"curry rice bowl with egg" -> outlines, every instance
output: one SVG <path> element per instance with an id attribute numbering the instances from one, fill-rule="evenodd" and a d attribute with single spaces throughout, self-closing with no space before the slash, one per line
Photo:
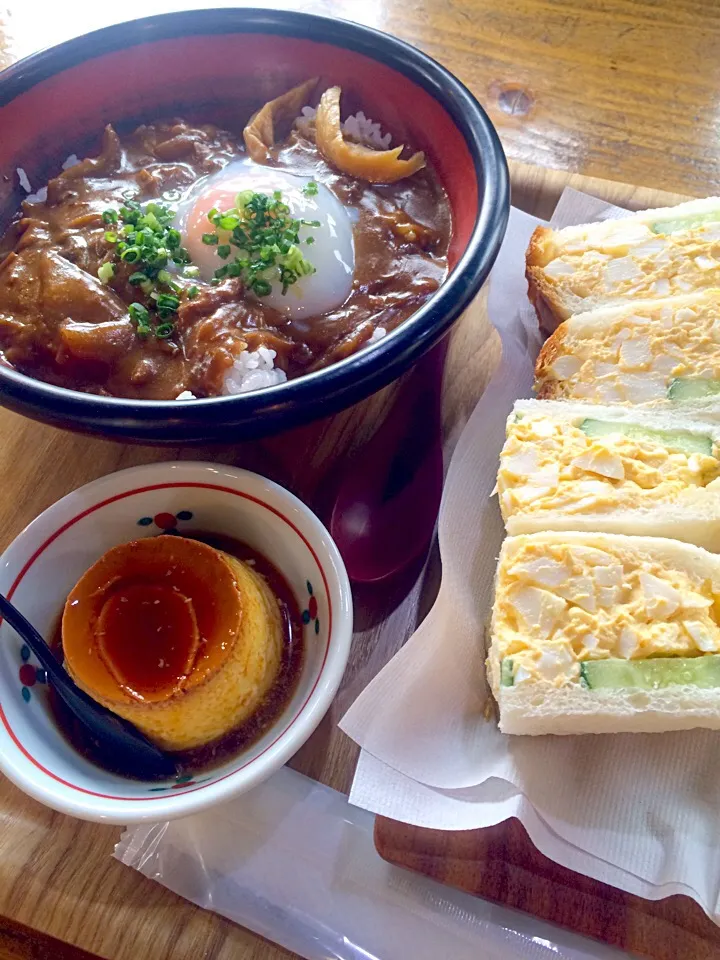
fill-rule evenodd
<path id="1" fill-rule="evenodd" d="M 441 286 L 448 272 L 447 253 L 453 227 L 446 194 L 421 152 L 404 157 L 402 145 L 390 150 L 390 136 L 360 111 L 340 122 L 340 87 L 327 88 L 315 108 L 309 106 L 319 83 L 314 77 L 265 105 L 246 125 L 242 139 L 213 125 L 161 119 L 123 137 L 107 125 L 99 156 L 78 161 L 72 156 L 48 186 L 29 196 L 0 244 L 0 349 L 3 362 L 30 376 L 73 390 L 139 400 L 185 400 L 254 391 L 318 370 L 375 343 L 409 317 Z M 274 127 L 291 124 L 290 134 L 277 143 Z M 33 190 L 24 170 L 17 171 L 26 191 Z"/>

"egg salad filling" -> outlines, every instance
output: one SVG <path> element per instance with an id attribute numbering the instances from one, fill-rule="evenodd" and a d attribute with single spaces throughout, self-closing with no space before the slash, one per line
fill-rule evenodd
<path id="1" fill-rule="evenodd" d="M 601 549 L 589 545 L 539 542 L 532 536 L 514 538 L 521 546 L 504 557 L 499 570 L 493 621 L 493 634 L 504 685 L 543 681 L 558 687 L 581 682 L 584 664 L 597 660 L 617 659 L 628 661 L 655 658 L 689 658 L 720 652 L 719 601 L 710 581 L 683 570 L 672 569 L 643 551 L 613 546 Z"/>
<path id="2" fill-rule="evenodd" d="M 697 216 L 647 224 L 631 221 L 622 227 L 615 224 L 605 237 L 598 236 L 597 231 L 563 244 L 560 254 L 544 265 L 544 274 L 548 281 L 582 298 L 595 297 L 661 298 L 688 293 L 697 289 L 720 285 L 720 212 L 707 221 Z"/>
<path id="3" fill-rule="evenodd" d="M 711 438 L 688 433 L 668 433 L 666 440 L 660 431 L 647 431 L 628 425 L 583 419 L 573 422 L 554 419 L 544 414 L 534 413 L 515 417 L 508 425 L 506 442 L 501 453 L 497 485 L 501 510 L 505 520 L 518 513 L 529 514 L 561 510 L 573 514 L 587 512 L 609 512 L 618 507 L 633 508 L 675 500 L 690 487 L 720 486 L 720 450 Z M 602 426 L 610 432 L 601 432 Z"/>
<path id="4" fill-rule="evenodd" d="M 643 304 L 641 314 L 624 313 L 609 324 L 579 324 L 572 320 L 563 323 L 543 348 L 538 365 L 538 396 L 594 401 L 598 403 L 655 404 L 671 399 L 684 399 L 678 392 L 676 383 L 720 380 L 720 298 L 706 296 L 694 307 L 685 304 L 674 308 L 665 302 L 654 306 Z"/>

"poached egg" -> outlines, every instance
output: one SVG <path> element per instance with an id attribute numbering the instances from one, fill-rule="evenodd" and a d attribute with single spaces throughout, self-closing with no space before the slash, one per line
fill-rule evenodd
<path id="1" fill-rule="evenodd" d="M 317 226 L 301 225 L 299 232 L 299 247 L 303 256 L 314 268 L 314 272 L 299 277 L 283 295 L 277 267 L 269 267 L 264 276 L 271 284 L 271 292 L 260 299 L 293 319 L 322 315 L 340 306 L 351 293 L 355 263 L 352 210 L 344 206 L 324 184 L 318 183 L 308 189 L 311 177 L 294 175 L 285 170 L 257 164 L 248 159 L 243 159 L 206 178 L 179 206 L 176 223 L 186 247 L 203 280 L 210 282 L 217 270 L 240 252 L 235 246 L 228 261 L 218 255 L 218 247 L 230 242 L 230 232 L 218 230 L 219 244 L 211 245 L 203 242 L 203 235 L 217 230 L 207 218 L 212 209 L 222 212 L 235 208 L 238 194 L 249 191 L 270 196 L 280 193 L 282 202 L 288 206 L 291 218 L 315 222 Z"/>

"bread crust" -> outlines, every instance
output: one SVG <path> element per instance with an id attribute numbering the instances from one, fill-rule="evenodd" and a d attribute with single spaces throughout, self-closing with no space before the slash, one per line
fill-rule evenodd
<path id="1" fill-rule="evenodd" d="M 526 277 L 528 284 L 528 296 L 535 309 L 541 331 L 551 335 L 561 323 L 571 315 L 563 304 L 554 287 L 545 276 L 544 267 L 553 257 L 551 250 L 554 246 L 554 232 L 551 228 L 538 226 L 532 234 L 526 254 Z"/>
<path id="2" fill-rule="evenodd" d="M 537 358 L 535 369 L 535 391 L 538 398 L 547 400 L 558 399 L 562 396 L 562 392 L 559 381 L 552 376 L 551 371 L 552 365 L 561 353 L 564 341 L 568 334 L 567 324 L 563 323 L 555 331 L 544 344 Z"/>

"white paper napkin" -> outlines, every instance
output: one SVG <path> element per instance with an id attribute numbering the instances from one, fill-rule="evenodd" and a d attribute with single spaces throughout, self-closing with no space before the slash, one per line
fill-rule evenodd
<path id="1" fill-rule="evenodd" d="M 351 795 L 351 802 L 402 821 L 442 829 L 467 829 L 490 825 L 517 815 L 542 853 L 572 869 L 653 900 L 678 892 L 692 896 L 714 919 L 720 920 L 720 857 L 714 850 L 720 799 L 720 736 L 712 731 L 695 731 L 671 734 L 528 738 L 503 736 L 483 712 L 489 695 L 485 682 L 483 633 L 490 612 L 494 571 L 503 533 L 496 497 L 491 497 L 506 420 L 516 398 L 530 395 L 534 360 L 539 348 L 536 317 L 527 302 L 523 255 L 531 232 L 540 221 L 513 209 L 508 232 L 491 278 L 488 312 L 504 343 L 501 364 L 459 440 L 448 473 L 439 520 L 439 536 L 443 567 L 442 586 L 432 611 L 410 640 L 364 691 L 344 717 L 341 726 L 363 749 Z M 552 222 L 561 225 L 618 216 L 625 212 L 570 189 L 564 193 Z"/>

